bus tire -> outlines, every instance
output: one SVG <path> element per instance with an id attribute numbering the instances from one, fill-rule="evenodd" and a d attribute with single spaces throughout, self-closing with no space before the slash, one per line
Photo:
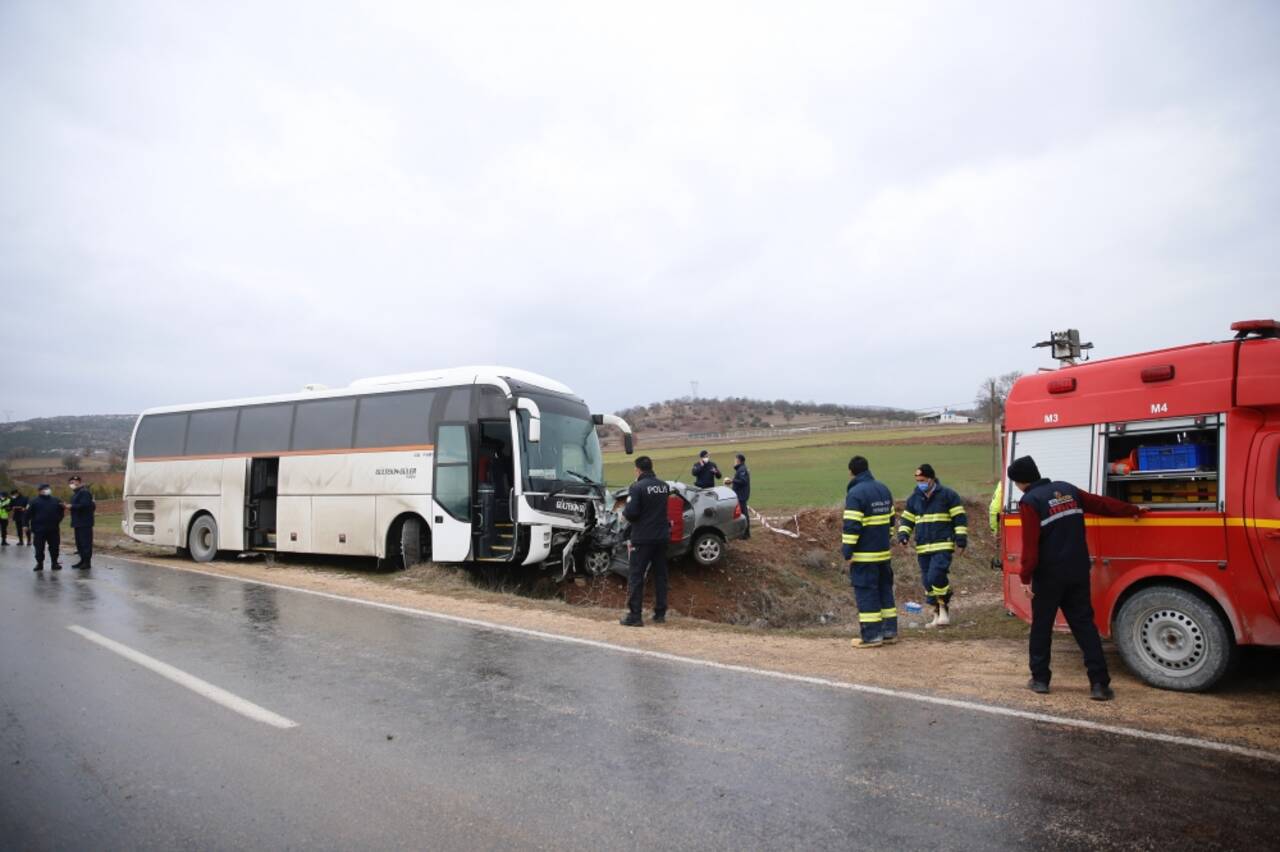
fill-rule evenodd
<path id="1" fill-rule="evenodd" d="M 408 515 L 399 522 L 397 534 L 393 538 L 392 569 L 407 569 L 429 560 L 429 539 L 425 524 L 421 518 L 415 515 Z"/>
<path id="2" fill-rule="evenodd" d="M 1120 654 L 1127 667 L 1147 683 L 1158 688 L 1180 691 L 1196 692 L 1208 690 L 1227 673 L 1232 663 L 1235 647 L 1230 628 L 1216 609 L 1199 595 L 1181 587 L 1160 585 L 1142 589 L 1127 599 L 1117 613 L 1113 634 Z"/>
<path id="3" fill-rule="evenodd" d="M 193 521 L 188 534 L 188 550 L 193 561 L 200 563 L 209 562 L 216 556 L 218 541 L 218 531 L 216 522 L 212 516 L 205 514 L 198 517 Z"/>

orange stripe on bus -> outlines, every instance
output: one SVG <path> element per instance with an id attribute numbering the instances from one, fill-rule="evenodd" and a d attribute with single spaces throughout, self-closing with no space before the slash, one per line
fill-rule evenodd
<path id="1" fill-rule="evenodd" d="M 257 453 L 213 454 L 177 456 L 135 457 L 136 462 L 154 462 L 251 458 L 295 457 L 300 456 L 346 454 L 363 454 L 387 452 L 434 451 L 434 444 L 426 445 L 409 445 L 385 447 L 346 449 L 341 448 Z"/>

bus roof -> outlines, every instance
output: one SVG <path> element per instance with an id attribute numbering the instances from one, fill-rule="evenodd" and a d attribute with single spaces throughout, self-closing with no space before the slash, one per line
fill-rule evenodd
<path id="1" fill-rule="evenodd" d="M 508 396 L 512 396 L 512 382 L 521 386 L 531 386 L 559 394 L 572 395 L 572 391 L 565 385 L 548 377 L 520 369 L 500 366 L 472 366 L 357 379 L 345 388 L 328 388 L 265 396 L 155 407 L 144 410 L 141 415 L 179 412 L 341 397 L 362 394 L 461 386 L 474 384 L 495 386 Z"/>

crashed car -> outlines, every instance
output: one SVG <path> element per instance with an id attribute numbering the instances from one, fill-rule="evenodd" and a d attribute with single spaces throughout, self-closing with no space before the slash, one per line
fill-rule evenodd
<path id="1" fill-rule="evenodd" d="M 736 494 L 728 487 L 699 488 L 678 482 L 668 482 L 672 490 L 668 503 L 668 517 L 671 522 L 671 536 L 667 552 L 668 557 L 678 557 L 690 554 L 700 565 L 713 566 L 723 559 L 728 541 L 745 537 L 749 521 L 742 513 Z M 627 488 L 613 492 L 613 511 L 592 530 L 592 542 L 585 561 L 586 568 L 596 574 L 609 570 L 625 575 L 628 571 L 627 535 L 629 524 L 621 512 L 627 498 Z"/>

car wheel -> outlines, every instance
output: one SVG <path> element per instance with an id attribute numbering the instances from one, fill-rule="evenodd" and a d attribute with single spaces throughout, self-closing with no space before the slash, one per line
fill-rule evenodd
<path id="1" fill-rule="evenodd" d="M 1235 648 L 1229 626 L 1211 605 L 1193 592 L 1173 586 L 1155 586 L 1141 590 L 1125 601 L 1117 614 L 1113 634 L 1122 658 L 1131 670 L 1150 685 L 1160 688 L 1181 691 L 1204 691 L 1213 686 L 1229 669 Z"/>
<path id="2" fill-rule="evenodd" d="M 585 557 L 584 566 L 589 573 L 595 576 L 599 576 L 608 572 L 613 557 L 611 551 L 598 549 L 588 551 Z"/>
<path id="3" fill-rule="evenodd" d="M 211 515 L 202 515 L 193 522 L 188 534 L 188 550 L 193 561 L 200 563 L 209 562 L 216 556 L 218 541 L 218 531 L 216 522 Z"/>
<path id="4" fill-rule="evenodd" d="M 691 551 L 696 562 L 704 566 L 712 566 L 720 562 L 723 557 L 725 549 L 725 542 L 718 534 L 708 531 L 704 531 L 695 535 L 691 545 Z"/>

